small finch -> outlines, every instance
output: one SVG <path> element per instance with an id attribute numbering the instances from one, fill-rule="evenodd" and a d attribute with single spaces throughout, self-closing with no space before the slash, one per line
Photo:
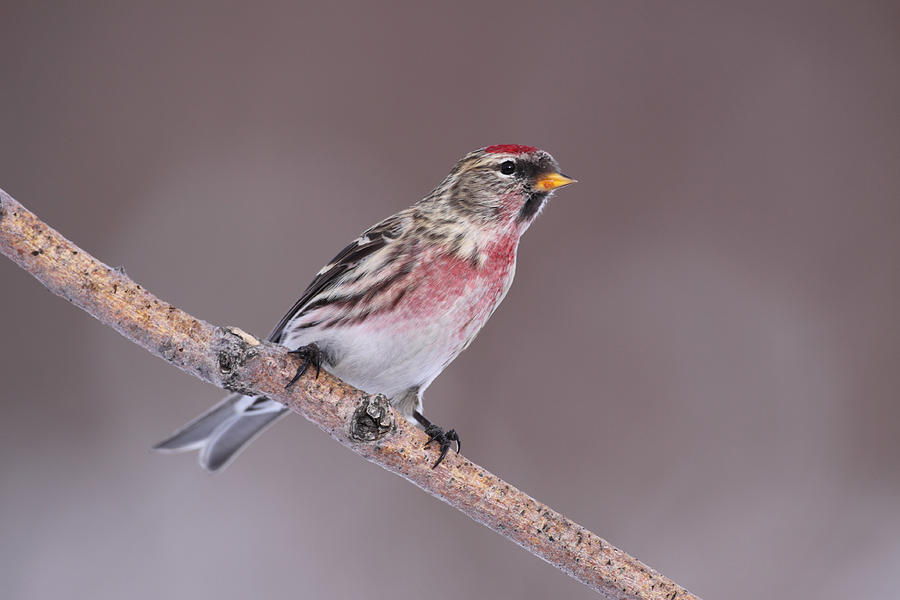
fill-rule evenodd
<path id="1" fill-rule="evenodd" d="M 545 151 L 523 145 L 495 145 L 470 152 L 456 164 L 448 176 L 425 198 L 365 231 L 319 271 L 304 293 L 272 331 L 268 339 L 289 349 L 303 360 L 289 387 L 312 366 L 317 374 L 321 367 L 364 392 L 384 394 L 403 417 L 424 429 L 439 451 L 434 468 L 443 460 L 453 441 L 459 452 L 459 438 L 454 430 L 444 431 L 422 415 L 422 395 L 429 385 L 472 341 L 505 296 L 514 277 L 518 242 L 555 189 L 575 182 L 559 172 L 556 160 Z M 200 449 L 200 464 L 211 472 L 223 468 L 246 445 L 288 411 L 282 405 L 263 396 L 232 394 L 154 448 L 173 452 Z"/>

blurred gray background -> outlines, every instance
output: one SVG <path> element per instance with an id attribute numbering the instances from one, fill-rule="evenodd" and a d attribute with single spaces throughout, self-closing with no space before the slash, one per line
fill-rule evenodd
<path id="1" fill-rule="evenodd" d="M 894 597 L 900 581 L 900 109 L 900 6 L 895 2 L 759 2 L 409 3 L 96 5 L 5 3 L 0 10 L 0 186 L 77 243 L 167 300 L 205 319 L 265 335 L 323 263 L 365 227 L 424 196 L 466 151 L 493 143 L 529 143 L 550 150 L 579 184 L 560 192 L 522 241 L 517 281 L 480 338 L 428 390 L 425 407 L 433 420 L 460 430 L 466 455 L 708 599 Z M 280 423 L 219 476 L 200 471 L 194 455 L 155 456 L 147 448 L 223 395 L 159 361 L 45 290 L 10 262 L 1 260 L 0 311 L 22 317 L 3 320 L 0 350 L 0 595 L 4 598 L 591 598 L 586 588 L 410 485 L 353 455 L 298 416 Z"/>

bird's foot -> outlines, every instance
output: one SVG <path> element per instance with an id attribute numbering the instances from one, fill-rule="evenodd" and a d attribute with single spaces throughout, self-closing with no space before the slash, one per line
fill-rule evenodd
<path id="1" fill-rule="evenodd" d="M 432 469 L 436 468 L 444 459 L 450 447 L 452 442 L 456 442 L 456 450 L 459 454 L 461 447 L 461 443 L 458 435 L 454 429 L 449 430 L 445 432 L 441 427 L 433 424 L 418 411 L 413 411 L 414 418 L 425 428 L 425 432 L 429 437 L 424 447 L 428 446 L 434 441 L 439 445 L 440 453 L 438 458 L 432 467 Z"/>
<path id="2" fill-rule="evenodd" d="M 449 430 L 445 432 L 440 426 L 432 425 L 425 429 L 425 433 L 429 436 L 429 440 L 425 443 L 426 448 L 433 441 L 438 443 L 440 447 L 440 455 L 432 467 L 432 469 L 436 468 L 444 459 L 451 445 L 451 442 L 455 441 L 458 454 L 461 446 L 458 435 L 454 429 Z"/>
<path id="3" fill-rule="evenodd" d="M 323 353 L 315 343 L 314 343 L 289 351 L 288 353 L 296 356 L 302 361 L 293 377 L 284 388 L 289 388 L 306 373 L 310 366 L 316 367 L 316 378 L 318 378 L 323 360 Z"/>

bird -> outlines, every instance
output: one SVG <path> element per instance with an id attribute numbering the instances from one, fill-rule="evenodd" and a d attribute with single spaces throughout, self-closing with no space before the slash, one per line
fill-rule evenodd
<path id="1" fill-rule="evenodd" d="M 470 344 L 503 300 L 514 278 L 519 241 L 555 191 L 576 181 L 561 173 L 557 162 L 549 153 L 529 145 L 500 144 L 481 148 L 464 155 L 434 190 L 419 201 L 367 229 L 324 266 L 268 336 L 269 341 L 287 347 L 301 362 L 288 387 L 314 367 L 317 377 L 321 367 L 366 393 L 382 393 L 401 416 L 424 430 L 439 452 L 432 469 L 442 462 L 453 442 L 458 453 L 461 447 L 458 433 L 435 425 L 423 415 L 422 395 L 436 377 Z M 220 470 L 232 461 L 243 448 L 289 411 L 282 404 L 260 395 L 233 393 L 155 446 L 159 452 L 199 451 L 200 465 L 210 471 Z"/>

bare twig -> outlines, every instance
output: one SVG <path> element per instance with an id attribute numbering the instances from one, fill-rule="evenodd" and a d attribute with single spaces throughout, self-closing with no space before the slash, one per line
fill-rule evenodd
<path id="1" fill-rule="evenodd" d="M 238 329 L 217 327 L 195 318 L 152 295 L 121 272 L 106 265 L 82 251 L 0 189 L 0 251 L 30 273 L 54 293 L 65 298 L 152 353 L 200 379 L 229 390 L 264 394 L 309 419 L 345 446 L 369 460 L 401 476 L 565 572 L 610 599 L 685 600 L 696 598 L 684 588 L 465 458 L 451 453 L 439 469 L 431 470 L 434 449 L 424 449 L 425 435 L 395 415 L 382 396 L 363 393 L 323 371 L 320 377 L 305 376 L 289 390 L 284 385 L 298 365 L 283 347 L 260 341 Z"/>

